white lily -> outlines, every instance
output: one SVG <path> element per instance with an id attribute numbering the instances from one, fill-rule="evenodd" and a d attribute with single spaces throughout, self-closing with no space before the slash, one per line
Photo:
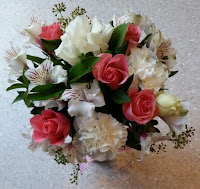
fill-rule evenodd
<path id="1" fill-rule="evenodd" d="M 15 82 L 19 77 L 23 75 L 23 71 L 24 67 L 26 64 L 26 53 L 25 51 L 18 48 L 14 48 L 11 43 L 11 49 L 7 50 L 4 57 L 5 61 L 9 64 L 10 69 L 9 74 L 9 82 Z"/>
<path id="2" fill-rule="evenodd" d="M 160 133 L 155 132 L 155 133 L 142 134 L 140 137 L 140 142 L 142 149 L 140 154 L 140 158 L 136 159 L 139 161 L 143 161 L 141 160 L 143 159 L 145 155 L 149 155 L 150 154 L 150 150 L 151 146 L 157 142 L 165 141 L 170 139 L 171 138 L 171 134 L 169 134 L 165 136 L 164 136 Z"/>
<path id="3" fill-rule="evenodd" d="M 25 75 L 30 82 L 35 85 L 43 85 L 49 83 L 59 83 L 64 82 L 64 84 L 67 80 L 67 71 L 62 68 L 63 67 L 59 65 L 53 66 L 53 62 L 52 62 L 49 60 L 45 60 L 44 62 L 40 64 L 37 68 L 33 68 L 29 69 L 25 72 Z"/>
<path id="4" fill-rule="evenodd" d="M 80 116 L 91 117 L 94 111 L 95 107 L 100 107 L 105 105 L 103 94 L 102 94 L 97 81 L 95 79 L 92 84 L 85 83 L 81 83 L 73 84 L 71 86 L 72 89 L 67 89 L 62 95 L 61 99 L 65 101 L 68 101 L 69 99 L 68 106 L 68 112 L 70 116 Z"/>

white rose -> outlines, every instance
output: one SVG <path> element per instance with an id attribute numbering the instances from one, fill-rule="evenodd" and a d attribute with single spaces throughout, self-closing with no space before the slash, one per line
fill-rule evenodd
<path id="1" fill-rule="evenodd" d="M 101 24 L 97 18 L 95 17 L 91 24 L 90 21 L 85 15 L 77 16 L 74 20 L 70 22 L 66 29 L 66 33 L 62 36 L 61 37 L 62 42 L 60 46 L 55 51 L 56 55 L 66 61 L 71 65 L 73 66 L 74 65 L 79 61 L 82 54 L 86 54 L 89 52 L 93 52 L 95 56 L 96 55 L 106 51 L 108 48 L 108 43 L 110 39 L 112 34 L 113 28 L 110 24 L 104 25 L 106 24 Z"/>

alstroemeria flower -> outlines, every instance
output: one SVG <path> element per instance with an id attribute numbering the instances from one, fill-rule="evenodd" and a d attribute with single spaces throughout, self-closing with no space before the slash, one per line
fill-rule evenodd
<path id="1" fill-rule="evenodd" d="M 73 84 L 71 86 L 72 89 L 67 89 L 62 95 L 61 99 L 67 101 L 69 100 L 68 105 L 68 112 L 70 116 L 78 116 L 91 117 L 94 111 L 95 107 L 100 107 L 105 105 L 105 103 L 103 95 L 100 90 L 98 83 L 95 79 L 92 84 L 85 83 L 81 83 Z"/>
<path id="2" fill-rule="evenodd" d="M 42 25 L 44 24 L 37 22 L 38 21 L 34 18 L 36 17 L 32 17 L 31 21 L 31 25 L 23 30 L 21 33 L 23 34 L 21 35 L 28 36 L 28 41 L 26 42 L 34 44 L 35 45 L 39 45 L 41 48 L 41 40 L 39 36 L 42 32 Z"/>
<path id="3" fill-rule="evenodd" d="M 175 49 L 173 48 L 172 47 L 171 39 L 164 40 L 164 38 L 160 44 L 158 44 L 158 45 L 156 53 L 159 61 L 163 63 L 165 65 L 166 65 L 169 70 L 171 69 L 177 64 L 176 59 L 176 53 L 177 53 Z"/>
<path id="4" fill-rule="evenodd" d="M 142 148 L 140 155 L 140 158 L 136 159 L 139 161 L 143 161 L 141 160 L 143 159 L 145 155 L 149 155 L 150 154 L 150 150 L 151 146 L 157 142 L 165 141 L 170 139 L 171 138 L 171 134 L 169 134 L 165 136 L 164 136 L 160 133 L 154 132 L 156 133 L 145 133 L 141 134 L 140 139 L 140 144 Z"/>
<path id="5" fill-rule="evenodd" d="M 48 99 L 50 100 L 42 101 L 35 101 L 33 102 L 35 107 L 45 107 L 45 109 L 58 108 L 58 111 L 62 110 L 66 105 L 67 107 L 67 103 L 65 101 L 58 99 Z"/>
<path id="6" fill-rule="evenodd" d="M 20 50 L 19 48 L 14 48 L 12 45 L 11 49 L 7 50 L 4 58 L 7 63 L 8 63 L 10 68 L 11 68 L 9 74 L 9 81 L 12 82 L 16 81 L 19 77 L 23 75 L 23 71 L 24 67 L 26 64 L 26 54 L 24 50 Z"/>
<path id="7" fill-rule="evenodd" d="M 67 71 L 62 68 L 63 67 L 59 65 L 53 66 L 53 62 L 52 62 L 49 60 L 45 60 L 44 62 L 40 64 L 37 68 L 28 69 L 25 73 L 25 75 L 29 81 L 33 84 L 38 85 L 43 85 L 49 83 L 57 83 L 66 82 L 67 80 Z"/>

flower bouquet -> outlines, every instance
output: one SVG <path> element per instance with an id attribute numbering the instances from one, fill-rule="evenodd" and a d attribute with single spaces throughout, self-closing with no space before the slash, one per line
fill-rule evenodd
<path id="1" fill-rule="evenodd" d="M 95 160 L 100 161 L 113 160 L 122 149 L 133 148 L 141 151 L 138 161 L 151 151 L 165 150 L 164 140 L 172 141 L 176 148 L 181 148 L 189 142 L 189 137 L 193 136 L 194 129 L 185 127 L 185 118 L 188 112 L 187 103 L 168 93 L 164 85 L 166 80 L 178 72 L 172 70 L 176 63 L 176 50 L 172 48 L 171 39 L 164 39 L 162 33 L 147 17 L 130 12 L 119 18 L 114 17 L 110 23 L 104 24 L 96 17 L 92 20 L 87 17 L 85 9 L 77 7 L 69 17 L 64 18 L 63 13 L 66 9 L 64 3 L 54 5 L 53 11 L 58 21 L 50 25 L 37 21 L 33 16 L 30 26 L 23 30 L 22 34 L 28 37 L 28 43 L 38 47 L 42 53 L 40 57 L 28 54 L 24 51 L 13 47 L 6 52 L 5 58 L 10 68 L 9 81 L 14 83 L 6 90 L 18 89 L 18 95 L 14 101 L 23 100 L 34 116 L 29 120 L 31 126 L 23 136 L 30 139 L 29 149 L 33 151 L 41 147 L 43 151 L 53 156 L 57 162 L 63 164 L 70 163 L 76 166 L 74 177 L 71 181 L 76 183 L 77 177 L 77 172 L 84 167 L 84 163 Z M 158 122 L 158 116 L 169 126 L 169 132 L 166 136 L 161 133 Z"/>

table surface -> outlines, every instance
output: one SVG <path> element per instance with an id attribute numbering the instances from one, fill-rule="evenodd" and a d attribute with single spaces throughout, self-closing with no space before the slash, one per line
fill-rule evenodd
<path id="1" fill-rule="evenodd" d="M 175 67 L 180 71 L 177 75 L 169 79 L 167 83 L 170 93 L 176 95 L 181 99 L 190 101 L 190 111 L 188 115 L 188 125 L 194 127 L 196 131 L 191 143 L 183 150 L 176 150 L 169 144 L 166 153 L 152 154 L 140 162 L 135 161 L 139 154 L 136 150 L 126 153 L 121 153 L 115 161 L 104 163 L 91 163 L 86 171 L 80 176 L 78 186 L 71 185 L 69 181 L 70 174 L 72 171 L 72 166 L 68 165 L 67 166 L 59 165 L 50 157 L 40 151 L 32 153 L 27 149 L 28 141 L 21 137 L 21 132 L 29 123 L 30 115 L 24 104 L 20 102 L 13 105 L 11 104 L 16 95 L 16 91 L 4 92 L 9 85 L 7 82 L 8 68 L 6 64 L 3 60 L 4 50 L 10 47 L 10 41 L 22 48 L 24 40 L 19 33 L 21 30 L 29 25 L 32 14 L 39 20 L 46 20 L 47 24 L 51 24 L 55 19 L 51 11 L 53 4 L 61 1 L 35 0 L 0 0 L 0 5 L 1 9 L 0 14 L 1 21 L 0 28 L 1 37 L 0 50 L 0 108 L 0 189 L 69 189 L 73 188 L 88 189 L 122 189 L 120 188 L 135 189 L 160 188 L 165 189 L 169 188 L 196 189 L 200 187 L 200 118 L 199 114 L 200 104 L 200 28 L 200 1 L 198 0 L 135 0 L 109 0 L 105 1 L 95 0 L 70 0 L 66 1 L 68 13 L 78 6 L 86 8 L 88 14 L 92 19 L 95 15 L 107 22 L 111 20 L 113 15 L 122 16 L 127 9 L 132 9 L 134 12 L 149 16 L 152 20 L 163 33 L 165 37 L 173 39 L 173 45 L 178 51 L 177 57 L 178 65 Z"/>

